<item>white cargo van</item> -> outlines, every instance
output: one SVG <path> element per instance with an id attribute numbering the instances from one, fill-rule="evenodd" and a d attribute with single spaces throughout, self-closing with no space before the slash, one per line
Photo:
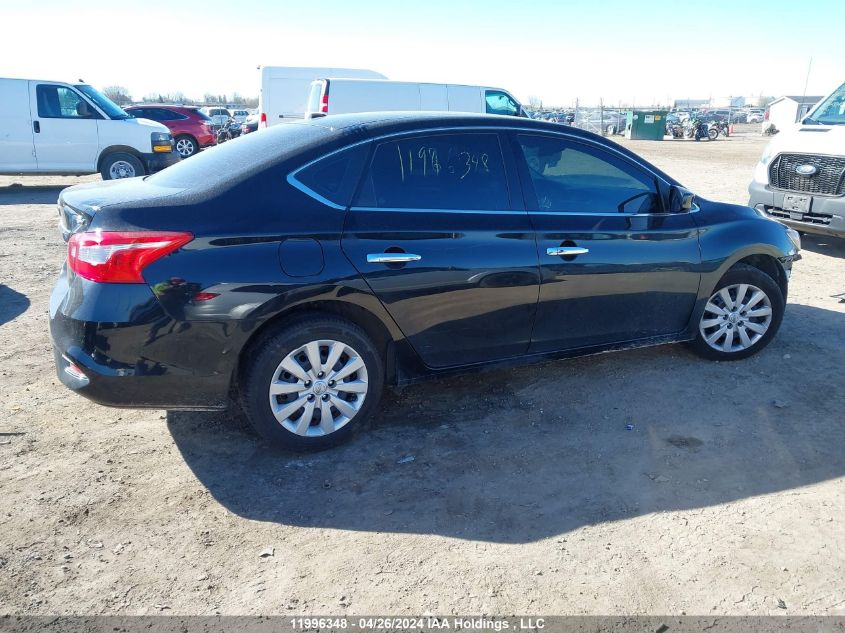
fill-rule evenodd
<path id="1" fill-rule="evenodd" d="M 87 174 L 100 172 L 104 180 L 145 175 L 159 170 L 181 160 L 179 154 L 175 151 L 170 131 L 160 123 L 132 117 L 91 86 L 83 83 L 71 84 L 54 81 L 0 78 L 0 174 Z"/>
<path id="2" fill-rule="evenodd" d="M 445 84 L 335 78 L 322 78 L 312 82 L 306 112 L 306 118 L 328 115 L 375 111 L 451 111 L 527 117 L 519 102 L 505 90 L 493 87 Z"/>
<path id="3" fill-rule="evenodd" d="M 299 67 L 285 67 L 263 66 L 261 70 L 261 86 L 258 111 L 260 118 L 259 129 L 280 123 L 285 119 L 300 119 L 304 117 L 310 84 L 313 80 L 323 77 L 333 77 L 375 79 L 387 79 L 384 75 L 370 70 L 341 68 Z"/>
<path id="4" fill-rule="evenodd" d="M 766 215 L 777 219 L 801 232 L 831 235 L 845 238 L 845 83 L 822 100 L 797 123 L 775 135 L 764 151 L 754 173 L 754 178 L 749 187 L 750 199 L 749 205 Z"/>

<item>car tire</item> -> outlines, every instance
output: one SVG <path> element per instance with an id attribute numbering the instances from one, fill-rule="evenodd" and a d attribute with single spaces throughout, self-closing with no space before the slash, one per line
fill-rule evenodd
<path id="1" fill-rule="evenodd" d="M 241 397 L 243 408 L 252 426 L 263 439 L 275 447 L 296 451 L 316 451 L 333 447 L 347 440 L 364 425 L 378 405 L 384 386 L 384 363 L 375 346 L 362 328 L 352 323 L 335 317 L 309 317 L 291 323 L 282 329 L 269 333 L 250 348 L 241 386 Z M 330 422 L 324 423 L 328 416 L 332 418 Z M 334 359 L 332 366 L 326 365 Z"/>
<path id="2" fill-rule="evenodd" d="M 738 264 L 729 270 L 716 285 L 697 324 L 696 338 L 691 343 L 692 349 L 699 355 L 710 360 L 727 361 L 744 359 L 762 350 L 773 338 L 781 325 L 785 306 L 785 301 L 779 285 L 768 275 L 759 269 L 743 264 Z"/>
<path id="3" fill-rule="evenodd" d="M 174 145 L 175 148 L 183 160 L 195 154 L 199 151 L 199 145 L 196 139 L 188 135 L 180 135 L 175 138 Z"/>
<path id="4" fill-rule="evenodd" d="M 137 157 L 131 154 L 123 152 L 114 152 L 104 157 L 101 164 L 100 173 L 103 180 L 111 180 L 142 176 L 147 175 L 142 163 Z"/>

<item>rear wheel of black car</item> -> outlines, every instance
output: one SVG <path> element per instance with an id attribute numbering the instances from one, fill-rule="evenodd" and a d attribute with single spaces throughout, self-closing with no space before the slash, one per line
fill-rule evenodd
<path id="1" fill-rule="evenodd" d="M 242 394 L 244 408 L 252 425 L 263 438 L 273 445 L 297 451 L 320 450 L 334 446 L 348 439 L 367 419 L 376 408 L 382 393 L 384 377 L 383 364 L 375 347 L 362 329 L 352 323 L 333 317 L 315 317 L 300 320 L 277 332 L 269 335 L 254 347 L 244 375 Z"/>
<path id="2" fill-rule="evenodd" d="M 697 335 L 691 346 L 702 357 L 714 360 L 737 360 L 749 357 L 763 349 L 777 333 L 782 321 L 785 304 L 783 295 L 777 283 L 763 271 L 741 263 L 728 271 L 718 283 L 706 305 L 698 326 Z"/>

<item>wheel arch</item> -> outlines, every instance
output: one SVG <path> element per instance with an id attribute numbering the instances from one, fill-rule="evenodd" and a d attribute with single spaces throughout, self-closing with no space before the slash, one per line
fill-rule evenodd
<path id="1" fill-rule="evenodd" d="M 338 317 L 362 328 L 381 354 L 384 361 L 385 381 L 390 384 L 395 383 L 399 372 L 395 340 L 388 325 L 369 309 L 355 303 L 335 300 L 319 300 L 295 305 L 275 315 L 264 322 L 252 332 L 238 354 L 237 362 L 233 372 L 232 385 L 233 394 L 237 393 L 246 365 L 244 361 L 264 338 L 283 329 L 295 321 L 310 317 L 331 316 Z"/>
<path id="2" fill-rule="evenodd" d="M 132 155 L 139 160 L 146 171 L 147 169 L 143 156 L 138 150 L 130 146 L 120 145 L 112 145 L 102 150 L 98 158 L 96 167 L 98 172 L 102 170 L 103 163 L 108 156 L 115 153 L 127 153 Z"/>
<path id="3" fill-rule="evenodd" d="M 728 270 L 733 269 L 742 264 L 756 268 L 770 277 L 776 282 L 782 294 L 785 301 L 787 297 L 788 285 L 788 281 L 785 270 L 777 258 L 769 254 L 758 253 L 747 256 L 733 263 Z"/>

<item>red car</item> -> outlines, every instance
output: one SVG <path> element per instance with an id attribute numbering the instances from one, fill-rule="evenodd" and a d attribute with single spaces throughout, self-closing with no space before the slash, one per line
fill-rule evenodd
<path id="1" fill-rule="evenodd" d="M 166 126 L 171 131 L 176 149 L 183 159 L 193 155 L 203 148 L 216 144 L 216 137 L 211 119 L 196 107 L 156 104 L 124 107 L 124 110 L 136 118 L 144 118 L 159 122 Z"/>

